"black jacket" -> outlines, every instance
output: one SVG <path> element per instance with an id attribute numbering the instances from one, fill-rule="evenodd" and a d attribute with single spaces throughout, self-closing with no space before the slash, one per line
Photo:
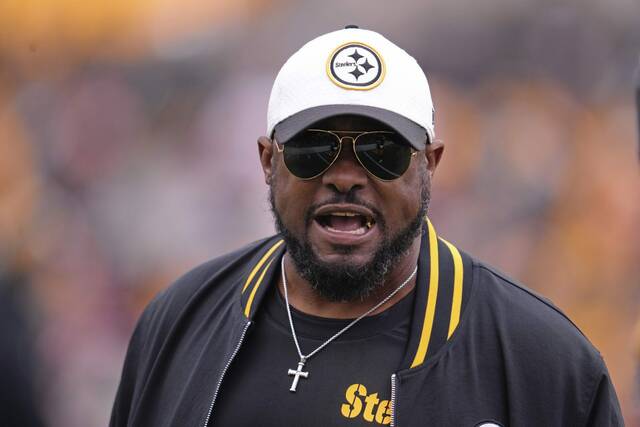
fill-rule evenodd
<path id="1" fill-rule="evenodd" d="M 440 426 L 478 426 L 491 422 L 504 426 L 623 426 L 618 400 L 605 365 L 600 355 L 571 321 L 549 302 L 470 257 L 436 235 L 429 222 L 422 239 L 410 340 L 404 363 L 391 377 L 392 425 L 404 427 L 425 425 Z M 224 375 L 245 340 L 250 340 L 252 320 L 268 287 L 274 282 L 285 246 L 277 235 L 208 262 L 194 269 L 156 297 L 144 311 L 132 336 L 112 414 L 111 426 L 216 426 L 216 396 L 224 391 Z"/>

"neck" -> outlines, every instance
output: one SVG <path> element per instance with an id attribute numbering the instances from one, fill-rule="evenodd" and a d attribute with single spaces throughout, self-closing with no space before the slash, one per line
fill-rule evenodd
<path id="1" fill-rule="evenodd" d="M 417 264 L 420 248 L 420 238 L 418 235 L 407 252 L 386 276 L 384 284 L 362 300 L 343 302 L 330 301 L 320 296 L 312 287 L 298 272 L 288 253 L 285 254 L 284 265 L 287 283 L 289 302 L 295 309 L 308 314 L 321 317 L 343 319 L 356 318 L 384 299 L 409 277 Z M 374 315 L 383 311 L 394 305 L 413 290 L 417 279 L 417 275 L 395 295 L 370 315 Z M 284 285 L 281 278 L 278 278 L 278 287 L 282 295 Z"/>

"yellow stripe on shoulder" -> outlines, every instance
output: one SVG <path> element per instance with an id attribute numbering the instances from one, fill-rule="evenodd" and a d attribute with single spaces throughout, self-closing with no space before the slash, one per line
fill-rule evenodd
<path id="1" fill-rule="evenodd" d="M 265 254 L 259 261 L 255 266 L 250 273 L 243 286 L 241 293 L 245 292 L 252 280 L 258 271 L 278 247 L 284 243 L 284 240 L 281 239 L 276 242 Z"/>
<path id="2" fill-rule="evenodd" d="M 459 324 L 461 311 L 463 288 L 464 269 L 461 255 L 456 247 L 444 239 L 440 238 L 448 247 L 452 255 L 454 266 L 454 281 L 452 305 L 447 339 L 449 339 Z"/>
<path id="3" fill-rule="evenodd" d="M 430 260 L 430 268 L 429 289 L 427 299 L 427 304 L 424 321 L 417 352 L 411 365 L 411 368 L 421 365 L 424 361 L 426 356 L 431 336 L 434 321 L 436 304 L 438 292 L 439 272 L 439 260 L 437 236 L 434 228 L 428 218 L 426 220 L 428 229 Z"/>
<path id="4" fill-rule="evenodd" d="M 245 308 L 245 317 L 249 318 L 251 311 L 252 304 L 256 293 L 262 282 L 266 273 L 273 262 L 273 259 L 271 259 L 263 270 L 256 282 L 252 290 L 248 299 L 247 304 Z"/>

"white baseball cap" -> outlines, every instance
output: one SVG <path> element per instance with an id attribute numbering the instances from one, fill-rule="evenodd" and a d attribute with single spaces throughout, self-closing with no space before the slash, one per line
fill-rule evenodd
<path id="1" fill-rule="evenodd" d="M 379 33 L 350 25 L 343 29 L 322 35 L 308 42 L 287 60 L 276 77 L 269 100 L 267 119 L 267 135 L 275 137 L 279 143 L 284 143 L 301 131 L 321 120 L 338 115 L 349 114 L 364 116 L 383 122 L 400 134 L 419 151 L 434 140 L 434 110 L 427 78 L 415 59 Z"/>

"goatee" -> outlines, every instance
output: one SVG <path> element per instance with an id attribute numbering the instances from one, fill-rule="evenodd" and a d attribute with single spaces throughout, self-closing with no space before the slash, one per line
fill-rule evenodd
<path id="1" fill-rule="evenodd" d="M 285 225 L 275 205 L 274 193 L 277 189 L 273 183 L 269 187 L 269 198 L 276 229 L 282 236 L 298 273 L 309 283 L 318 295 L 331 302 L 364 300 L 374 291 L 382 286 L 389 271 L 408 250 L 417 236 L 421 235 L 430 199 L 429 178 L 424 170 L 421 182 L 421 201 L 418 211 L 412 221 L 393 237 L 389 235 L 384 219 L 376 208 L 360 200 L 353 193 L 337 194 L 330 200 L 323 203 L 350 203 L 364 205 L 376 214 L 376 224 L 384 239 L 369 262 L 364 265 L 349 263 L 324 262 L 317 257 L 308 240 L 306 234 L 300 238 L 294 235 Z M 309 226 L 313 219 L 311 213 L 320 206 L 310 206 L 305 219 L 305 230 L 309 230 Z M 348 255 L 353 248 L 340 246 L 339 251 Z"/>

